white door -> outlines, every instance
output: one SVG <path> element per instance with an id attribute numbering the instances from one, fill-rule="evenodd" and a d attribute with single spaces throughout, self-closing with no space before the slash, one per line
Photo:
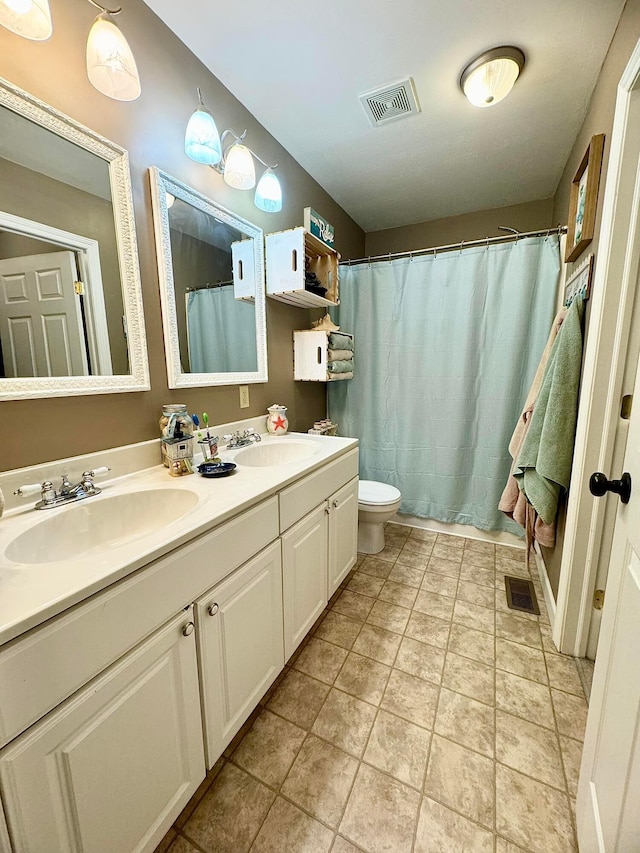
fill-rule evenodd
<path id="1" fill-rule="evenodd" d="M 208 768 L 212 767 L 284 666 L 281 557 L 280 543 L 276 542 L 235 572 L 196 603 L 199 660 L 203 694 L 203 704 Z"/>
<path id="2" fill-rule="evenodd" d="M 0 773 L 4 806 L 14 853 L 139 853 L 153 851 L 205 776 L 193 615 L 191 610 L 179 615 L 0 752 Z"/>
<path id="3" fill-rule="evenodd" d="M 327 585 L 327 531 L 328 505 L 324 502 L 287 531 L 282 537 L 284 628 L 285 660 L 289 659 L 297 647 L 325 608 L 328 600 Z"/>
<path id="4" fill-rule="evenodd" d="M 640 647 L 640 370 L 636 375 L 633 406 L 623 469 L 631 475 L 631 497 L 627 504 L 619 502 L 594 676 L 577 799 L 577 826 L 581 853 L 634 853 L 640 849 L 640 667 L 637 660 Z M 613 495 L 599 500 L 619 500 Z M 611 475 L 619 478 L 621 471 Z"/>
<path id="5" fill-rule="evenodd" d="M 0 337 L 4 367 L 4 375 L 9 378 L 89 375 L 79 298 L 75 291 L 77 272 L 74 252 L 62 251 L 52 253 L 0 260 Z"/>
<path id="6" fill-rule="evenodd" d="M 355 563 L 357 558 L 358 493 L 358 478 L 356 477 L 329 498 L 328 571 L 328 598 L 332 596 Z"/>

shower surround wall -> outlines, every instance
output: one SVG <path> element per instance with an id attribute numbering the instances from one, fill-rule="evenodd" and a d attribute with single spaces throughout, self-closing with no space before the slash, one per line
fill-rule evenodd
<path id="1" fill-rule="evenodd" d="M 341 267 L 341 304 L 336 316 L 341 325 L 355 335 L 355 373 L 353 381 L 329 385 L 330 414 L 346 434 L 360 438 L 360 477 L 390 483 L 400 489 L 403 498 L 401 512 L 445 522 L 472 525 L 480 529 L 521 533 L 521 529 L 496 509 L 512 464 L 507 448 L 547 340 L 554 313 L 560 266 L 558 237 L 551 236 L 414 258 Z"/>

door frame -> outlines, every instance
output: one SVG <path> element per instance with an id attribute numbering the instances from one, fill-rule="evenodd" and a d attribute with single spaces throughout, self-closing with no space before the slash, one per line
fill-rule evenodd
<path id="1" fill-rule="evenodd" d="M 613 458 L 625 366 L 629 350 L 630 329 L 638 264 L 638 248 L 629 259 L 626 248 L 639 223 L 640 197 L 640 173 L 638 166 L 640 135 L 630 124 L 632 100 L 640 100 L 640 40 L 636 45 L 618 85 L 603 203 L 589 324 L 585 350 L 575 444 L 553 636 L 554 641 L 561 652 L 581 657 L 585 656 L 592 611 L 593 594 L 599 561 L 609 561 L 610 553 L 600 553 L 606 502 L 593 500 L 588 488 L 589 475 L 595 471 L 605 471 L 609 477 L 618 475 L 610 470 Z M 632 191 L 625 191 L 625 186 L 633 187 Z"/>
<path id="2" fill-rule="evenodd" d="M 5 212 L 0 211 L 0 229 L 13 233 L 45 241 L 74 252 L 77 258 L 81 279 L 84 283 L 85 314 L 90 359 L 96 374 L 107 376 L 113 375 L 111 356 L 98 241 L 90 238 Z"/>

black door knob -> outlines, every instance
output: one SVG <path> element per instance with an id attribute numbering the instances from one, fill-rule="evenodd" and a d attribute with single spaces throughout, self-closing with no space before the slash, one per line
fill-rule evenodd
<path id="1" fill-rule="evenodd" d="M 629 473 L 625 472 L 619 480 L 608 480 L 605 474 L 597 472 L 591 475 L 589 482 L 589 487 L 591 494 L 597 497 L 601 497 L 608 491 L 618 494 L 623 504 L 628 504 L 631 493 L 631 477 Z"/>

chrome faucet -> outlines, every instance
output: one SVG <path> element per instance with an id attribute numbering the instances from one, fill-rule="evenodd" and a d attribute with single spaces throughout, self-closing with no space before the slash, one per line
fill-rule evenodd
<path id="1" fill-rule="evenodd" d="M 14 495 L 22 497 L 40 492 L 41 498 L 35 505 L 34 509 L 42 509 L 51 508 L 100 494 L 101 490 L 95 486 L 93 481 L 96 476 L 108 473 L 111 469 L 106 466 L 83 472 L 80 482 L 72 484 L 65 473 L 61 475 L 61 482 L 59 490 L 55 489 L 51 481 L 45 481 L 40 484 L 26 484 L 14 491 Z"/>
<path id="2" fill-rule="evenodd" d="M 223 440 L 227 442 L 226 449 L 231 450 L 245 446 L 252 443 L 256 443 L 261 441 L 261 437 L 259 433 L 256 432 L 254 428 L 250 427 L 241 433 L 239 430 L 231 434 L 223 435 Z"/>

